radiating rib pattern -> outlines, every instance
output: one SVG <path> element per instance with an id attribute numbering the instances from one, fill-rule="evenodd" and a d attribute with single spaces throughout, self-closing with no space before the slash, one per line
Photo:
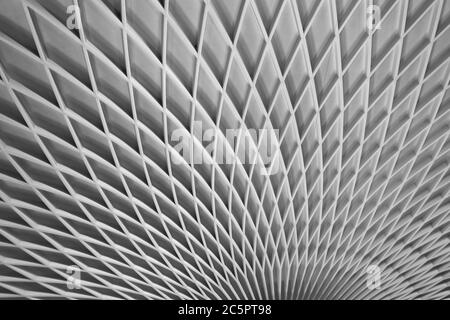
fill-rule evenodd
<path id="1" fill-rule="evenodd" d="M 0 0 L 0 298 L 217 299 L 450 299 L 450 0 L 85 0 Z M 218 146 L 228 129 L 246 131 L 263 128 L 278 130 L 281 167 L 274 175 L 263 175 L 255 163 L 218 161 Z M 181 131 L 192 137 L 195 152 L 207 155 L 209 162 L 195 163 L 192 157 L 173 163 L 179 153 L 171 134 Z M 367 268 L 373 264 L 381 269 L 379 288 L 369 288 Z M 196 122 L 202 123 L 202 130 L 214 129 L 215 135 L 206 142 L 194 134 Z M 246 142 L 240 135 L 228 152 L 235 153 Z M 80 288 L 68 286 L 79 268 Z M 258 149 L 262 140 L 252 141 Z"/>

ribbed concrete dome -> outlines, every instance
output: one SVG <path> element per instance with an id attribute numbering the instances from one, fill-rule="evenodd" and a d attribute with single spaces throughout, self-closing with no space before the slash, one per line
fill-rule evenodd
<path id="1" fill-rule="evenodd" d="M 323 0 L 0 0 L 0 298 L 22 298 L 219 299 L 329 299 L 450 298 L 450 65 L 450 0 L 393 1 Z M 246 137 L 247 132 L 276 131 L 276 152 L 267 165 L 262 159 L 262 135 Z M 175 133 L 189 137 L 192 148 L 186 158 L 173 138 Z M 222 145 L 233 161 L 218 161 Z M 230 141 L 225 138 L 228 129 L 240 133 Z M 242 147 L 247 162 L 237 158 Z M 213 133 L 205 140 L 205 132 Z"/>

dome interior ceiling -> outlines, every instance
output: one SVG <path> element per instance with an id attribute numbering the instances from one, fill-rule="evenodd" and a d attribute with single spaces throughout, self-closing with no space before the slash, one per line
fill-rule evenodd
<path id="1" fill-rule="evenodd" d="M 0 0 L 0 298 L 215 299 L 450 299 L 450 0 L 158 0 Z M 271 155 L 270 168 L 263 162 L 264 140 L 260 132 L 276 132 L 276 151 Z M 176 134 L 189 137 L 192 149 L 186 158 L 180 151 Z M 380 269 L 379 288 L 368 286 L 368 267 Z M 67 283 L 78 269 L 81 285 L 73 290 Z M 221 152 L 231 156 L 231 161 L 222 161 Z M 230 143 L 228 132 L 240 133 Z M 242 149 L 246 159 L 237 159 Z"/>

